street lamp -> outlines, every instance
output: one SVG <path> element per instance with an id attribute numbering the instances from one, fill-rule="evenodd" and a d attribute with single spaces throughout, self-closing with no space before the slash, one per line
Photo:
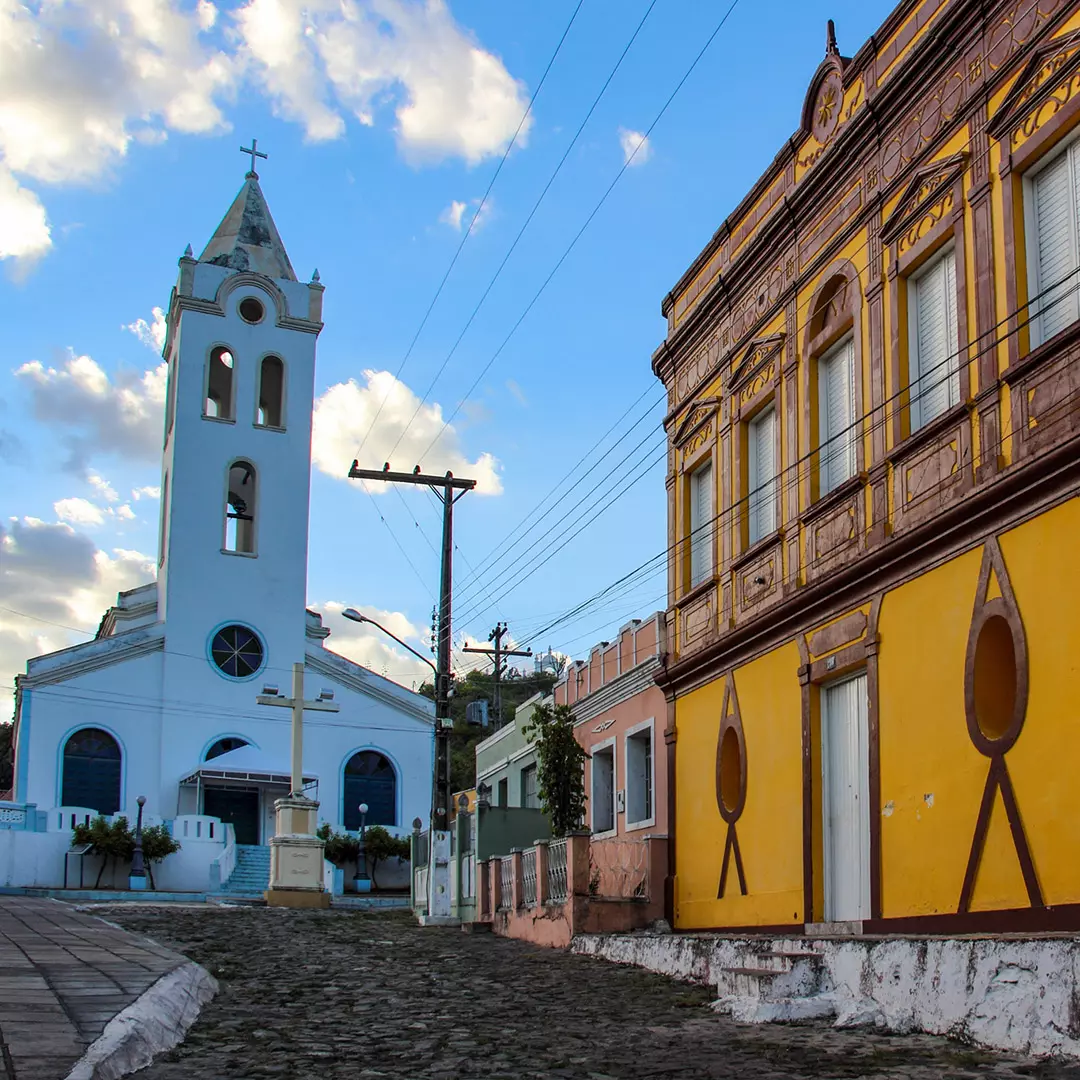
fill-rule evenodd
<path id="1" fill-rule="evenodd" d="M 140 795 L 137 799 L 138 806 L 135 845 L 129 877 L 129 889 L 136 891 L 146 891 L 146 877 L 142 847 L 142 825 L 143 809 L 146 802 L 145 796 Z"/>
<path id="2" fill-rule="evenodd" d="M 438 674 L 436 667 L 431 661 L 399 638 L 376 621 L 362 614 L 354 608 L 347 608 L 342 613 L 343 617 L 351 621 L 362 624 L 367 623 L 377 628 L 431 668 L 434 673 Z"/>
<path id="3" fill-rule="evenodd" d="M 361 803 L 358 808 L 361 816 L 359 845 L 357 859 L 357 867 L 354 881 L 355 891 L 359 893 L 371 892 L 371 884 L 367 871 L 366 862 L 366 846 L 365 835 L 366 815 L 369 809 L 367 803 Z"/>

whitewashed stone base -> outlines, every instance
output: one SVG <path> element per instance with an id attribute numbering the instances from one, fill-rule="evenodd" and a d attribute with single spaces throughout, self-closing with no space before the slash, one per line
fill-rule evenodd
<path id="1" fill-rule="evenodd" d="M 1080 999 L 1080 938 L 1062 936 L 1022 937 L 791 939 L 643 933 L 575 937 L 572 951 L 637 966 L 688 981 L 731 989 L 731 969 L 759 968 L 761 953 L 812 950 L 821 955 L 820 980 L 808 995 L 784 997 L 740 987 L 738 994 L 723 993 L 715 1007 L 746 1023 L 834 1016 L 836 1027 L 873 1025 L 898 1033 L 918 1031 L 955 1037 L 989 1048 L 1039 1056 L 1080 1057 L 1080 1017 L 1074 1003 Z"/>

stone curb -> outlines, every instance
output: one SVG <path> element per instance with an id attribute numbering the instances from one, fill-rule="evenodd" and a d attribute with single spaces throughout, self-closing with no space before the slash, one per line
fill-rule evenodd
<path id="1" fill-rule="evenodd" d="M 68 1074 L 66 1080 L 116 1080 L 150 1064 L 155 1057 L 179 1044 L 205 1004 L 218 992 L 218 983 L 203 967 L 189 961 L 163 976 L 130 1005 L 113 1018 Z"/>

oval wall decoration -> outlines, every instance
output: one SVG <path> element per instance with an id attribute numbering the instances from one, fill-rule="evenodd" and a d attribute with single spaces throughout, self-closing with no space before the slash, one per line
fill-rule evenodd
<path id="1" fill-rule="evenodd" d="M 1028 696 L 1029 665 L 1024 627 L 998 541 L 992 537 L 985 544 L 966 651 L 964 681 L 965 714 L 969 737 L 977 750 L 991 760 L 958 906 L 960 914 L 969 911 L 996 795 L 999 788 L 1031 907 L 1044 907 L 1038 881 L 1005 757 L 1020 736 L 1025 721 Z M 992 579 L 998 586 L 1001 595 L 988 598 Z"/>
<path id="2" fill-rule="evenodd" d="M 747 895 L 746 879 L 736 829 L 736 824 L 745 806 L 747 783 L 747 760 L 744 734 L 734 680 L 734 673 L 730 672 L 726 678 L 717 743 L 716 766 L 716 800 L 721 817 L 728 826 L 718 890 L 718 899 L 724 897 L 729 866 L 733 854 L 741 893 Z"/>

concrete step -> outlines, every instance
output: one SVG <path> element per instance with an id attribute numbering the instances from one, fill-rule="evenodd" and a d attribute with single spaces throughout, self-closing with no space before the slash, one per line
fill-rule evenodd
<path id="1" fill-rule="evenodd" d="M 735 966 L 722 968 L 717 983 L 718 997 L 768 1002 L 776 1002 L 796 998 L 807 998 L 819 994 L 822 988 L 822 975 L 820 959 L 801 956 L 793 959 L 785 956 L 774 957 L 767 954 L 756 956 L 753 965 Z"/>

